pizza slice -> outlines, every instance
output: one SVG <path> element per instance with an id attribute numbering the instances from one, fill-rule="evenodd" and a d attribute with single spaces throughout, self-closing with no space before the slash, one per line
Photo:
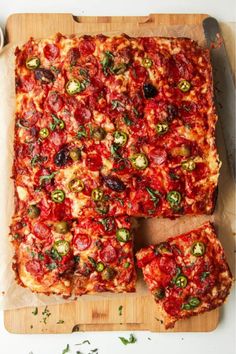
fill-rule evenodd
<path id="1" fill-rule="evenodd" d="M 190 317 L 216 308 L 224 303 L 229 293 L 230 288 L 232 284 L 232 276 L 228 265 L 226 261 L 223 248 L 216 236 L 215 228 L 211 223 L 207 222 L 200 227 L 185 234 L 180 235 L 174 238 L 167 239 L 167 241 L 141 249 L 136 255 L 139 268 L 142 268 L 144 278 L 158 306 L 159 311 L 163 318 L 166 329 L 173 328 L 175 324 L 178 320 Z"/>

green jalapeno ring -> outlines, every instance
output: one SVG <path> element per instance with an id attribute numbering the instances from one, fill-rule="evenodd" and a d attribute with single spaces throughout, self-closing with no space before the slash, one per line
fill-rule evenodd
<path id="1" fill-rule="evenodd" d="M 26 62 L 26 68 L 30 70 L 34 70 L 38 68 L 40 65 L 40 59 L 37 57 L 31 57 L 27 59 Z"/>
<path id="2" fill-rule="evenodd" d="M 65 122 L 62 120 L 60 120 L 58 124 L 59 129 L 63 130 L 65 127 Z"/>
<path id="3" fill-rule="evenodd" d="M 181 201 L 182 197 L 180 193 L 181 192 L 175 191 L 171 191 L 167 193 L 167 199 L 171 207 L 175 207 L 179 205 Z"/>
<path id="4" fill-rule="evenodd" d="M 62 234 L 66 234 L 69 230 L 69 226 L 67 222 L 65 221 L 59 221 L 55 223 L 54 228 L 55 232 Z"/>
<path id="5" fill-rule="evenodd" d="M 176 279 L 175 282 L 176 286 L 181 288 L 185 288 L 186 287 L 188 282 L 187 277 L 183 275 L 179 275 Z"/>
<path id="6" fill-rule="evenodd" d="M 200 257 L 204 255 L 205 253 L 206 248 L 204 243 L 200 241 L 195 241 L 192 245 L 190 251 L 191 254 L 197 257 Z"/>
<path id="7" fill-rule="evenodd" d="M 116 237 L 119 242 L 125 242 L 129 241 L 131 237 L 130 232 L 127 228 L 120 228 L 116 230 Z"/>
<path id="8" fill-rule="evenodd" d="M 84 89 L 81 86 L 81 85 L 80 81 L 74 78 L 73 78 L 69 80 L 66 85 L 66 91 L 69 95 L 73 95 L 77 93 L 79 93 Z"/>
<path id="9" fill-rule="evenodd" d="M 103 263 L 102 262 L 98 262 L 96 265 L 96 269 L 98 272 L 102 272 L 103 271 L 105 267 Z"/>
<path id="10" fill-rule="evenodd" d="M 50 133 L 49 134 L 49 129 L 47 128 L 41 128 L 39 132 L 39 136 L 43 139 L 47 138 L 48 137 Z"/>
<path id="11" fill-rule="evenodd" d="M 77 178 L 72 179 L 69 183 L 68 186 L 71 192 L 81 192 L 84 188 L 84 184 L 82 180 Z"/>
<path id="12" fill-rule="evenodd" d="M 169 126 L 167 122 L 161 122 L 163 123 L 158 123 L 156 126 L 156 130 L 158 135 L 163 135 L 168 132 L 169 128 Z"/>
<path id="13" fill-rule="evenodd" d="M 145 68 L 150 68 L 153 64 L 153 62 L 150 58 L 146 57 L 147 58 L 143 58 L 142 63 Z"/>
<path id="14" fill-rule="evenodd" d="M 116 145 L 123 146 L 127 143 L 128 137 L 128 136 L 125 132 L 121 131 L 115 131 L 114 136 L 114 142 Z"/>
<path id="15" fill-rule="evenodd" d="M 57 189 L 55 190 L 51 193 L 51 198 L 54 202 L 59 203 L 63 202 L 65 198 L 65 194 L 63 190 Z"/>
<path id="16" fill-rule="evenodd" d="M 183 92 L 188 92 L 190 90 L 191 86 L 190 82 L 186 80 L 181 80 L 178 84 L 178 88 Z"/>
<path id="17" fill-rule="evenodd" d="M 69 252 L 70 246 L 69 242 L 65 240 L 59 240 L 55 241 L 55 242 L 53 246 L 53 250 L 54 248 L 58 253 L 60 256 L 64 256 Z"/>
<path id="18" fill-rule="evenodd" d="M 182 165 L 182 169 L 183 169 L 190 172 L 194 170 L 196 168 L 196 164 L 194 160 L 190 159 L 188 160 L 187 160 L 183 162 L 182 161 L 181 167 Z"/>
<path id="19" fill-rule="evenodd" d="M 104 194 L 102 190 L 98 188 L 96 188 L 92 190 L 91 195 L 92 199 L 95 201 L 101 201 L 103 198 L 103 194 Z"/>
<path id="20" fill-rule="evenodd" d="M 146 155 L 142 153 L 138 153 L 134 155 L 130 158 L 133 167 L 137 169 L 142 170 L 146 169 L 148 166 L 148 160 Z"/>

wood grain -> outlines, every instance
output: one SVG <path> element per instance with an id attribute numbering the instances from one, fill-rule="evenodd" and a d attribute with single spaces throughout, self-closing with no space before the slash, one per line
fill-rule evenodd
<path id="1" fill-rule="evenodd" d="M 148 330 L 158 332 L 165 331 L 159 319 L 154 301 L 143 285 L 142 290 L 134 294 L 116 294 L 101 297 L 97 299 L 87 297 L 71 303 L 60 305 L 48 306 L 50 314 L 45 325 L 42 313 L 45 307 L 39 308 L 37 316 L 32 314 L 33 308 L 27 308 L 5 311 L 4 317 L 5 327 L 10 333 L 70 333 L 77 324 L 80 331 L 127 330 Z M 70 14 L 15 14 L 10 16 L 7 22 L 6 31 L 9 43 L 25 41 L 31 36 L 38 38 L 53 35 L 56 31 L 67 34 L 76 33 L 100 33 L 109 34 L 114 32 L 139 33 L 145 33 L 149 30 L 161 25 L 198 25 L 198 31 L 188 33 L 190 38 L 196 36 L 198 40 L 202 40 L 201 20 L 207 15 L 197 15 L 193 14 L 187 15 L 154 14 L 140 17 L 74 17 Z M 219 320 L 219 309 L 187 320 L 180 321 L 172 331 L 178 332 L 203 331 L 210 331 L 215 329 Z M 122 316 L 118 310 L 119 306 L 122 306 Z M 65 322 L 58 324 L 60 320 Z"/>

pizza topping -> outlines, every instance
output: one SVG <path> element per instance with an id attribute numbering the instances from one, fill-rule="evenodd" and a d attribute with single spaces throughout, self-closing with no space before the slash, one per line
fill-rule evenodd
<path id="1" fill-rule="evenodd" d="M 41 128 L 39 132 L 39 134 L 40 138 L 45 139 L 49 136 L 50 133 L 49 132 L 48 128 Z"/>
<path id="2" fill-rule="evenodd" d="M 112 245 L 108 244 L 100 251 L 100 256 L 101 260 L 105 263 L 111 263 L 116 260 L 117 256 L 115 248 Z"/>
<path id="3" fill-rule="evenodd" d="M 143 66 L 146 68 L 151 68 L 153 63 L 151 59 L 147 57 L 143 59 L 142 62 Z"/>
<path id="4" fill-rule="evenodd" d="M 62 234 L 66 234 L 69 230 L 69 226 L 67 222 L 65 221 L 59 221 L 55 223 L 54 226 L 54 230 L 58 233 Z"/>
<path id="5" fill-rule="evenodd" d="M 170 150 L 172 156 L 175 157 L 180 156 L 184 157 L 188 157 L 190 154 L 190 148 L 186 145 L 180 145 L 182 146 L 177 146 L 172 148 L 171 151 Z"/>
<path id="6" fill-rule="evenodd" d="M 179 275 L 176 279 L 175 282 L 176 286 L 181 288 L 185 288 L 186 287 L 188 282 L 187 277 L 183 275 Z"/>
<path id="7" fill-rule="evenodd" d="M 55 190 L 51 193 L 51 197 L 54 202 L 59 203 L 63 202 L 65 198 L 65 194 L 63 190 L 57 189 Z"/>
<path id="8" fill-rule="evenodd" d="M 147 99 L 154 98 L 158 93 L 158 92 L 157 88 L 153 85 L 149 83 L 145 83 L 143 86 L 143 90 L 145 98 Z"/>
<path id="9" fill-rule="evenodd" d="M 183 169 L 189 172 L 193 171 L 196 167 L 196 164 L 194 160 L 190 159 L 188 160 L 187 160 L 183 162 L 182 163 L 181 165 Z"/>
<path id="10" fill-rule="evenodd" d="M 188 92 L 190 90 L 191 86 L 190 82 L 186 80 L 181 80 L 178 84 L 178 88 L 183 92 Z"/>
<path id="11" fill-rule="evenodd" d="M 156 300 L 159 300 L 164 298 L 165 296 L 165 289 L 163 287 L 159 287 L 159 288 L 155 290 L 154 297 Z"/>
<path id="12" fill-rule="evenodd" d="M 34 70 L 35 78 L 35 79 L 41 81 L 42 84 L 47 84 L 53 82 L 55 78 L 53 74 L 49 69 L 42 68 L 38 68 Z"/>
<path id="13" fill-rule="evenodd" d="M 131 69 L 130 73 L 133 80 L 140 84 L 148 77 L 148 73 L 146 69 L 142 66 L 138 64 L 134 64 Z"/>
<path id="14" fill-rule="evenodd" d="M 155 247 L 155 254 L 167 255 L 172 256 L 173 254 L 169 246 L 166 242 L 163 242 L 161 243 Z"/>
<path id="15" fill-rule="evenodd" d="M 106 186 L 112 190 L 118 192 L 123 192 L 126 188 L 125 184 L 117 177 L 116 176 L 108 175 L 109 176 L 104 176 L 103 179 Z"/>
<path id="16" fill-rule="evenodd" d="M 99 141 L 103 140 L 106 136 L 106 131 L 101 127 L 96 127 L 98 128 L 94 128 L 92 131 L 92 135 L 91 133 L 93 139 Z"/>
<path id="17" fill-rule="evenodd" d="M 150 196 L 150 198 L 153 202 L 155 207 L 157 205 L 160 199 L 159 196 L 160 198 L 160 192 L 149 187 L 146 187 L 146 189 Z"/>
<path id="18" fill-rule="evenodd" d="M 58 253 L 60 256 L 64 256 L 69 252 L 70 246 L 69 242 L 68 242 L 65 240 L 58 240 L 54 243 L 53 247 Z"/>
<path id="19" fill-rule="evenodd" d="M 143 153 L 137 153 L 130 158 L 132 165 L 135 169 L 142 170 L 146 169 L 148 166 L 148 160 L 145 154 Z"/>
<path id="20" fill-rule="evenodd" d="M 167 159 L 167 153 L 165 149 L 163 148 L 156 148 L 150 152 L 150 159 L 154 161 L 153 162 L 157 164 L 158 165 L 160 165 L 164 163 Z"/>
<path id="21" fill-rule="evenodd" d="M 55 111 L 53 112 L 58 112 L 62 109 L 64 105 L 64 101 L 61 95 L 59 95 L 59 93 L 55 91 L 52 91 L 48 97 L 48 104 L 51 110 Z"/>
<path id="22" fill-rule="evenodd" d="M 89 235 L 83 234 L 77 234 L 73 239 L 73 243 L 74 245 L 77 250 L 82 251 L 88 248 L 91 244 L 91 239 Z"/>
<path id="23" fill-rule="evenodd" d="M 205 244 L 204 243 L 199 241 L 195 241 L 192 245 L 190 250 L 191 254 L 197 257 L 200 257 L 204 255 L 206 250 Z"/>
<path id="24" fill-rule="evenodd" d="M 56 45 L 52 44 L 47 44 L 44 48 L 44 54 L 46 58 L 50 61 L 54 61 L 59 55 L 59 49 Z"/>
<path id="25" fill-rule="evenodd" d="M 43 275 L 42 265 L 41 264 L 39 260 L 34 259 L 29 261 L 28 261 L 25 265 L 27 272 L 28 272 L 34 276 L 39 276 L 39 277 Z"/>
<path id="26" fill-rule="evenodd" d="M 71 150 L 70 149 L 69 154 L 70 158 L 74 161 L 76 161 L 80 160 L 81 156 L 81 150 L 79 148 L 75 148 Z"/>
<path id="27" fill-rule="evenodd" d="M 69 183 L 68 186 L 71 192 L 76 192 L 74 193 L 81 192 L 84 188 L 84 184 L 82 180 L 77 178 L 72 179 Z"/>
<path id="28" fill-rule="evenodd" d="M 34 70 L 38 68 L 40 65 L 40 59 L 37 57 L 30 57 L 32 58 L 28 58 L 26 61 L 26 68 L 30 70 Z"/>
<path id="29" fill-rule="evenodd" d="M 106 202 L 102 201 L 97 201 L 96 204 L 96 209 L 95 207 L 96 212 L 103 215 L 107 214 L 109 210 L 109 206 Z"/>
<path id="30" fill-rule="evenodd" d="M 183 304 L 182 305 L 182 309 L 186 310 L 190 310 L 194 309 L 200 305 L 201 303 L 200 299 L 196 297 L 192 297 L 190 298 L 189 298 L 188 302 Z"/>
<path id="31" fill-rule="evenodd" d="M 169 131 L 169 126 L 167 122 L 161 122 L 163 123 L 158 123 L 156 126 L 156 130 L 158 135 L 162 135 L 166 133 L 167 133 L 168 129 Z"/>
<path id="32" fill-rule="evenodd" d="M 28 209 L 28 217 L 32 219 L 37 218 L 40 214 L 41 211 L 40 208 L 35 205 L 30 205 Z"/>
<path id="33" fill-rule="evenodd" d="M 177 316 L 181 310 L 182 303 L 181 299 L 179 299 L 173 296 L 170 296 L 164 301 L 163 306 L 165 310 L 169 315 L 173 316 Z"/>
<path id="34" fill-rule="evenodd" d="M 114 136 L 114 142 L 116 145 L 123 146 L 127 143 L 128 136 L 125 132 L 121 131 L 115 131 Z"/>
<path id="35" fill-rule="evenodd" d="M 105 280 L 110 281 L 114 279 L 116 275 L 116 272 L 114 268 L 110 267 L 106 267 L 104 271 L 102 273 L 102 279 Z"/>
<path id="36" fill-rule="evenodd" d="M 52 114 L 53 122 L 51 122 L 49 126 L 52 131 L 54 131 L 57 127 L 61 130 L 63 130 L 65 127 L 65 122 L 63 120 L 56 118 L 58 117 L 54 114 Z"/>
<path id="37" fill-rule="evenodd" d="M 105 231 L 108 232 L 109 232 L 113 231 L 115 226 L 115 222 L 114 218 L 110 217 L 107 217 L 107 218 L 100 220 L 100 222 L 103 226 Z"/>
<path id="38" fill-rule="evenodd" d="M 116 237 L 119 242 L 126 242 L 130 240 L 131 236 L 129 230 L 126 228 L 120 228 L 116 230 Z"/>
<path id="39" fill-rule="evenodd" d="M 86 159 L 86 164 L 89 170 L 93 171 L 97 171 L 101 169 L 102 167 L 102 160 L 101 155 L 100 155 L 96 153 L 88 153 Z"/>
<path id="40" fill-rule="evenodd" d="M 67 82 L 66 87 L 66 91 L 69 95 L 73 95 L 79 93 L 84 90 L 84 87 L 82 86 L 80 81 L 74 78 L 72 79 L 71 79 Z"/>
<path id="41" fill-rule="evenodd" d="M 101 201 L 103 198 L 103 191 L 101 189 L 97 188 L 96 188 L 92 190 L 91 195 L 91 196 L 94 201 Z"/>
<path id="42" fill-rule="evenodd" d="M 102 272 L 103 271 L 105 267 L 103 263 L 102 262 L 98 262 L 96 265 L 96 268 L 97 272 Z"/>
<path id="43" fill-rule="evenodd" d="M 66 148 L 62 148 L 62 149 L 58 151 L 54 157 L 54 162 L 56 166 L 60 167 L 64 166 L 68 163 L 69 159 L 69 150 Z"/>
<path id="44" fill-rule="evenodd" d="M 175 208 L 178 207 L 181 201 L 182 197 L 180 192 L 176 191 L 171 191 L 167 193 L 167 199 L 171 207 L 171 208 Z"/>
<path id="45" fill-rule="evenodd" d="M 42 240 L 47 239 L 50 235 L 51 232 L 50 229 L 45 223 L 41 222 L 38 222 L 34 224 L 33 228 L 33 232 L 36 237 Z"/>
<path id="46" fill-rule="evenodd" d="M 114 62 L 113 58 L 114 58 L 113 54 L 109 51 L 106 51 L 104 54 L 103 59 L 101 63 L 103 70 L 104 75 L 107 76 L 109 74 L 110 70 L 110 68 L 112 68 Z"/>

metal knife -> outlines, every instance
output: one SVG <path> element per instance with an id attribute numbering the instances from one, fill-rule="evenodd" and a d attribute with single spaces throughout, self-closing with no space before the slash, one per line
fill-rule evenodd
<path id="1" fill-rule="evenodd" d="M 236 99 L 234 82 L 222 35 L 217 20 L 211 17 L 209 17 L 203 20 L 203 27 L 207 44 L 210 49 L 210 53 L 213 70 L 213 79 L 215 90 L 215 103 L 223 133 L 227 153 L 228 161 L 230 166 L 231 174 L 236 182 L 235 154 L 236 150 L 236 145 L 235 124 L 236 120 L 235 109 L 235 103 Z"/>

